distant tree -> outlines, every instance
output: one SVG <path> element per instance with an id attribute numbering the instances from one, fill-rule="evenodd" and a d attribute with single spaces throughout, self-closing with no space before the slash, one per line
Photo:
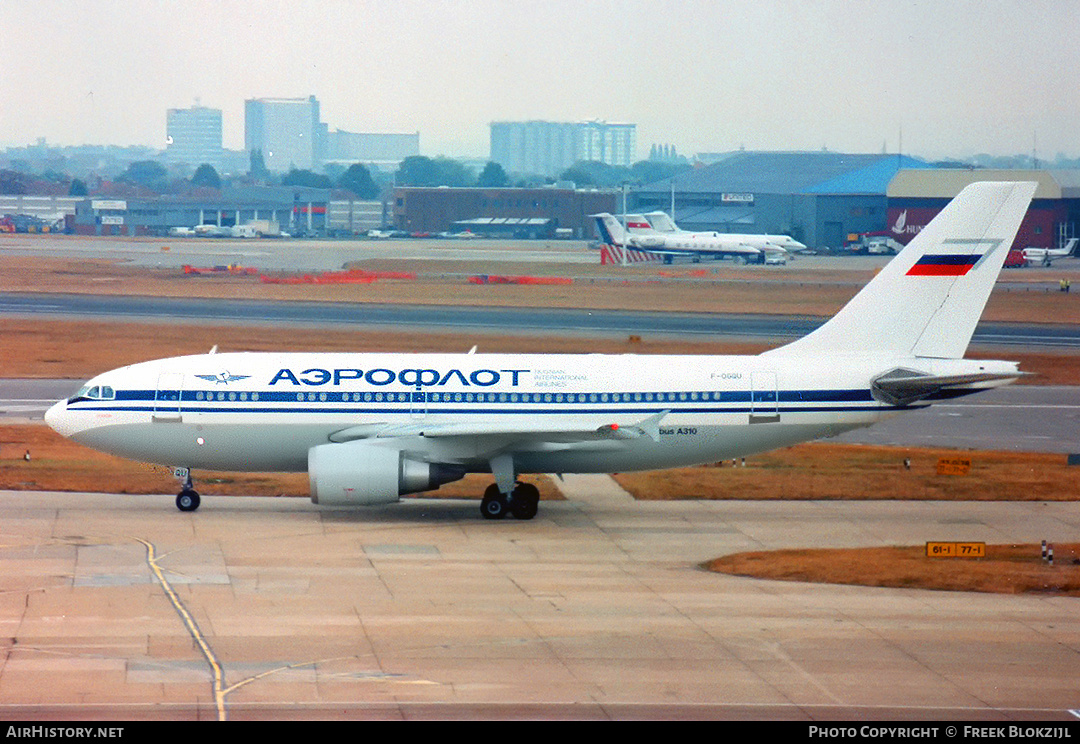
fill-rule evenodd
<path id="1" fill-rule="evenodd" d="M 330 178 L 333 183 L 337 184 L 346 171 L 347 168 L 339 163 L 329 163 L 323 166 L 323 172 Z"/>
<path id="2" fill-rule="evenodd" d="M 168 187 L 167 170 L 159 163 L 152 160 L 144 160 L 131 163 L 127 168 L 116 180 L 120 182 L 140 186 L 162 194 Z"/>
<path id="3" fill-rule="evenodd" d="M 294 168 L 282 178 L 282 186 L 297 186 L 326 189 L 331 189 L 333 184 L 329 177 L 323 174 L 318 174 L 308 170 L 296 169 Z"/>
<path id="4" fill-rule="evenodd" d="M 477 179 L 477 186 L 492 188 L 499 188 L 507 186 L 511 181 L 501 165 L 493 161 L 489 161 L 481 172 Z"/>
<path id="5" fill-rule="evenodd" d="M 404 159 L 400 165 L 395 177 L 395 184 L 405 186 L 469 186 L 475 183 L 473 172 L 460 163 L 450 158 L 440 157 L 434 159 L 423 156 L 411 156 Z"/>
<path id="6" fill-rule="evenodd" d="M 665 162 L 654 160 L 646 160 L 635 163 L 630 170 L 633 180 L 642 184 L 648 184 L 671 178 L 678 173 L 691 168 L 688 163 L 681 163 Z"/>
<path id="7" fill-rule="evenodd" d="M 559 180 L 572 182 L 578 186 L 594 186 L 598 184 L 593 180 L 593 176 L 588 170 L 574 166 L 560 173 Z"/>
<path id="8" fill-rule="evenodd" d="M 614 187 L 626 182 L 633 180 L 629 169 L 622 166 L 613 166 L 597 161 L 579 161 L 560 175 L 560 180 L 570 180 L 578 184 L 602 187 Z"/>
<path id="9" fill-rule="evenodd" d="M 69 188 L 69 196 L 88 196 L 88 189 L 86 183 L 80 179 L 74 178 L 71 182 Z"/>
<path id="10" fill-rule="evenodd" d="M 395 176 L 395 184 L 405 186 L 437 186 L 438 174 L 437 167 L 432 159 L 425 156 L 408 156 L 401 162 Z"/>
<path id="11" fill-rule="evenodd" d="M 191 179 L 191 184 L 194 186 L 208 187 L 216 189 L 221 189 L 221 180 L 219 174 L 213 166 L 207 163 L 199 165 Z"/>
<path id="12" fill-rule="evenodd" d="M 459 162 L 449 158 L 439 157 L 434 159 L 439 171 L 439 185 L 445 185 L 455 187 L 463 187 L 475 185 L 476 179 L 475 172 L 471 170 Z"/>
<path id="13" fill-rule="evenodd" d="M 24 173 L 14 170 L 0 170 L 0 194 L 11 195 L 20 195 L 28 193 L 28 177 Z"/>
<path id="14" fill-rule="evenodd" d="M 379 193 L 379 188 L 374 181 L 368 168 L 362 164 L 357 163 L 350 166 L 341 176 L 337 182 L 338 187 L 351 191 L 362 199 L 374 199 Z"/>
<path id="15" fill-rule="evenodd" d="M 249 160 L 249 170 L 248 174 L 252 179 L 264 181 L 269 180 L 271 175 L 266 165 L 261 149 L 254 149 L 250 151 Z"/>

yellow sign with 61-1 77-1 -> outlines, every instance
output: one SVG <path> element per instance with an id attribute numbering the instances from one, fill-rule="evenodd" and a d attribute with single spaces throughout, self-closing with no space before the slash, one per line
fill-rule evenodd
<path id="1" fill-rule="evenodd" d="M 982 542 L 926 542 L 926 556 L 936 558 L 980 558 L 985 557 L 986 545 Z"/>

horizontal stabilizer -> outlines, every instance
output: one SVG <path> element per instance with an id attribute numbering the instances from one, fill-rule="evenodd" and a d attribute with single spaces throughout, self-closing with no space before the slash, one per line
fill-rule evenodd
<path id="1" fill-rule="evenodd" d="M 891 405 L 902 406 L 910 405 L 919 401 L 937 397 L 956 397 L 977 392 L 1006 382 L 1010 382 L 1024 375 L 1022 372 L 984 372 L 948 375 L 930 375 L 912 370 L 900 368 L 892 371 L 875 379 L 870 386 L 874 398 Z"/>

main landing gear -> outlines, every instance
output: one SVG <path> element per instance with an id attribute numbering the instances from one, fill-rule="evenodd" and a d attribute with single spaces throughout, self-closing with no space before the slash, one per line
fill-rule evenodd
<path id="1" fill-rule="evenodd" d="M 488 519 L 501 519 L 511 513 L 516 519 L 525 520 L 532 520 L 538 512 L 539 490 L 531 484 L 517 481 L 509 494 L 502 493 L 497 484 L 491 484 L 486 490 L 481 503 L 481 511 L 483 516 Z"/>
<path id="2" fill-rule="evenodd" d="M 193 483 L 189 471 L 185 468 L 175 470 L 179 477 L 182 472 L 182 489 L 176 498 L 176 505 L 179 510 L 183 512 L 191 512 L 196 510 L 200 507 L 201 500 L 198 492 L 194 490 Z"/>

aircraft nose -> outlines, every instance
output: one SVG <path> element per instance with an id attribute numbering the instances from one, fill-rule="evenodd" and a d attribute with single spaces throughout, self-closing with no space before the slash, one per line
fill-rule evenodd
<path id="1" fill-rule="evenodd" d="M 73 433 L 74 429 L 70 417 L 67 413 L 67 405 L 66 401 L 61 400 L 50 407 L 44 414 L 44 419 L 47 425 L 55 431 L 63 436 L 68 437 Z"/>

